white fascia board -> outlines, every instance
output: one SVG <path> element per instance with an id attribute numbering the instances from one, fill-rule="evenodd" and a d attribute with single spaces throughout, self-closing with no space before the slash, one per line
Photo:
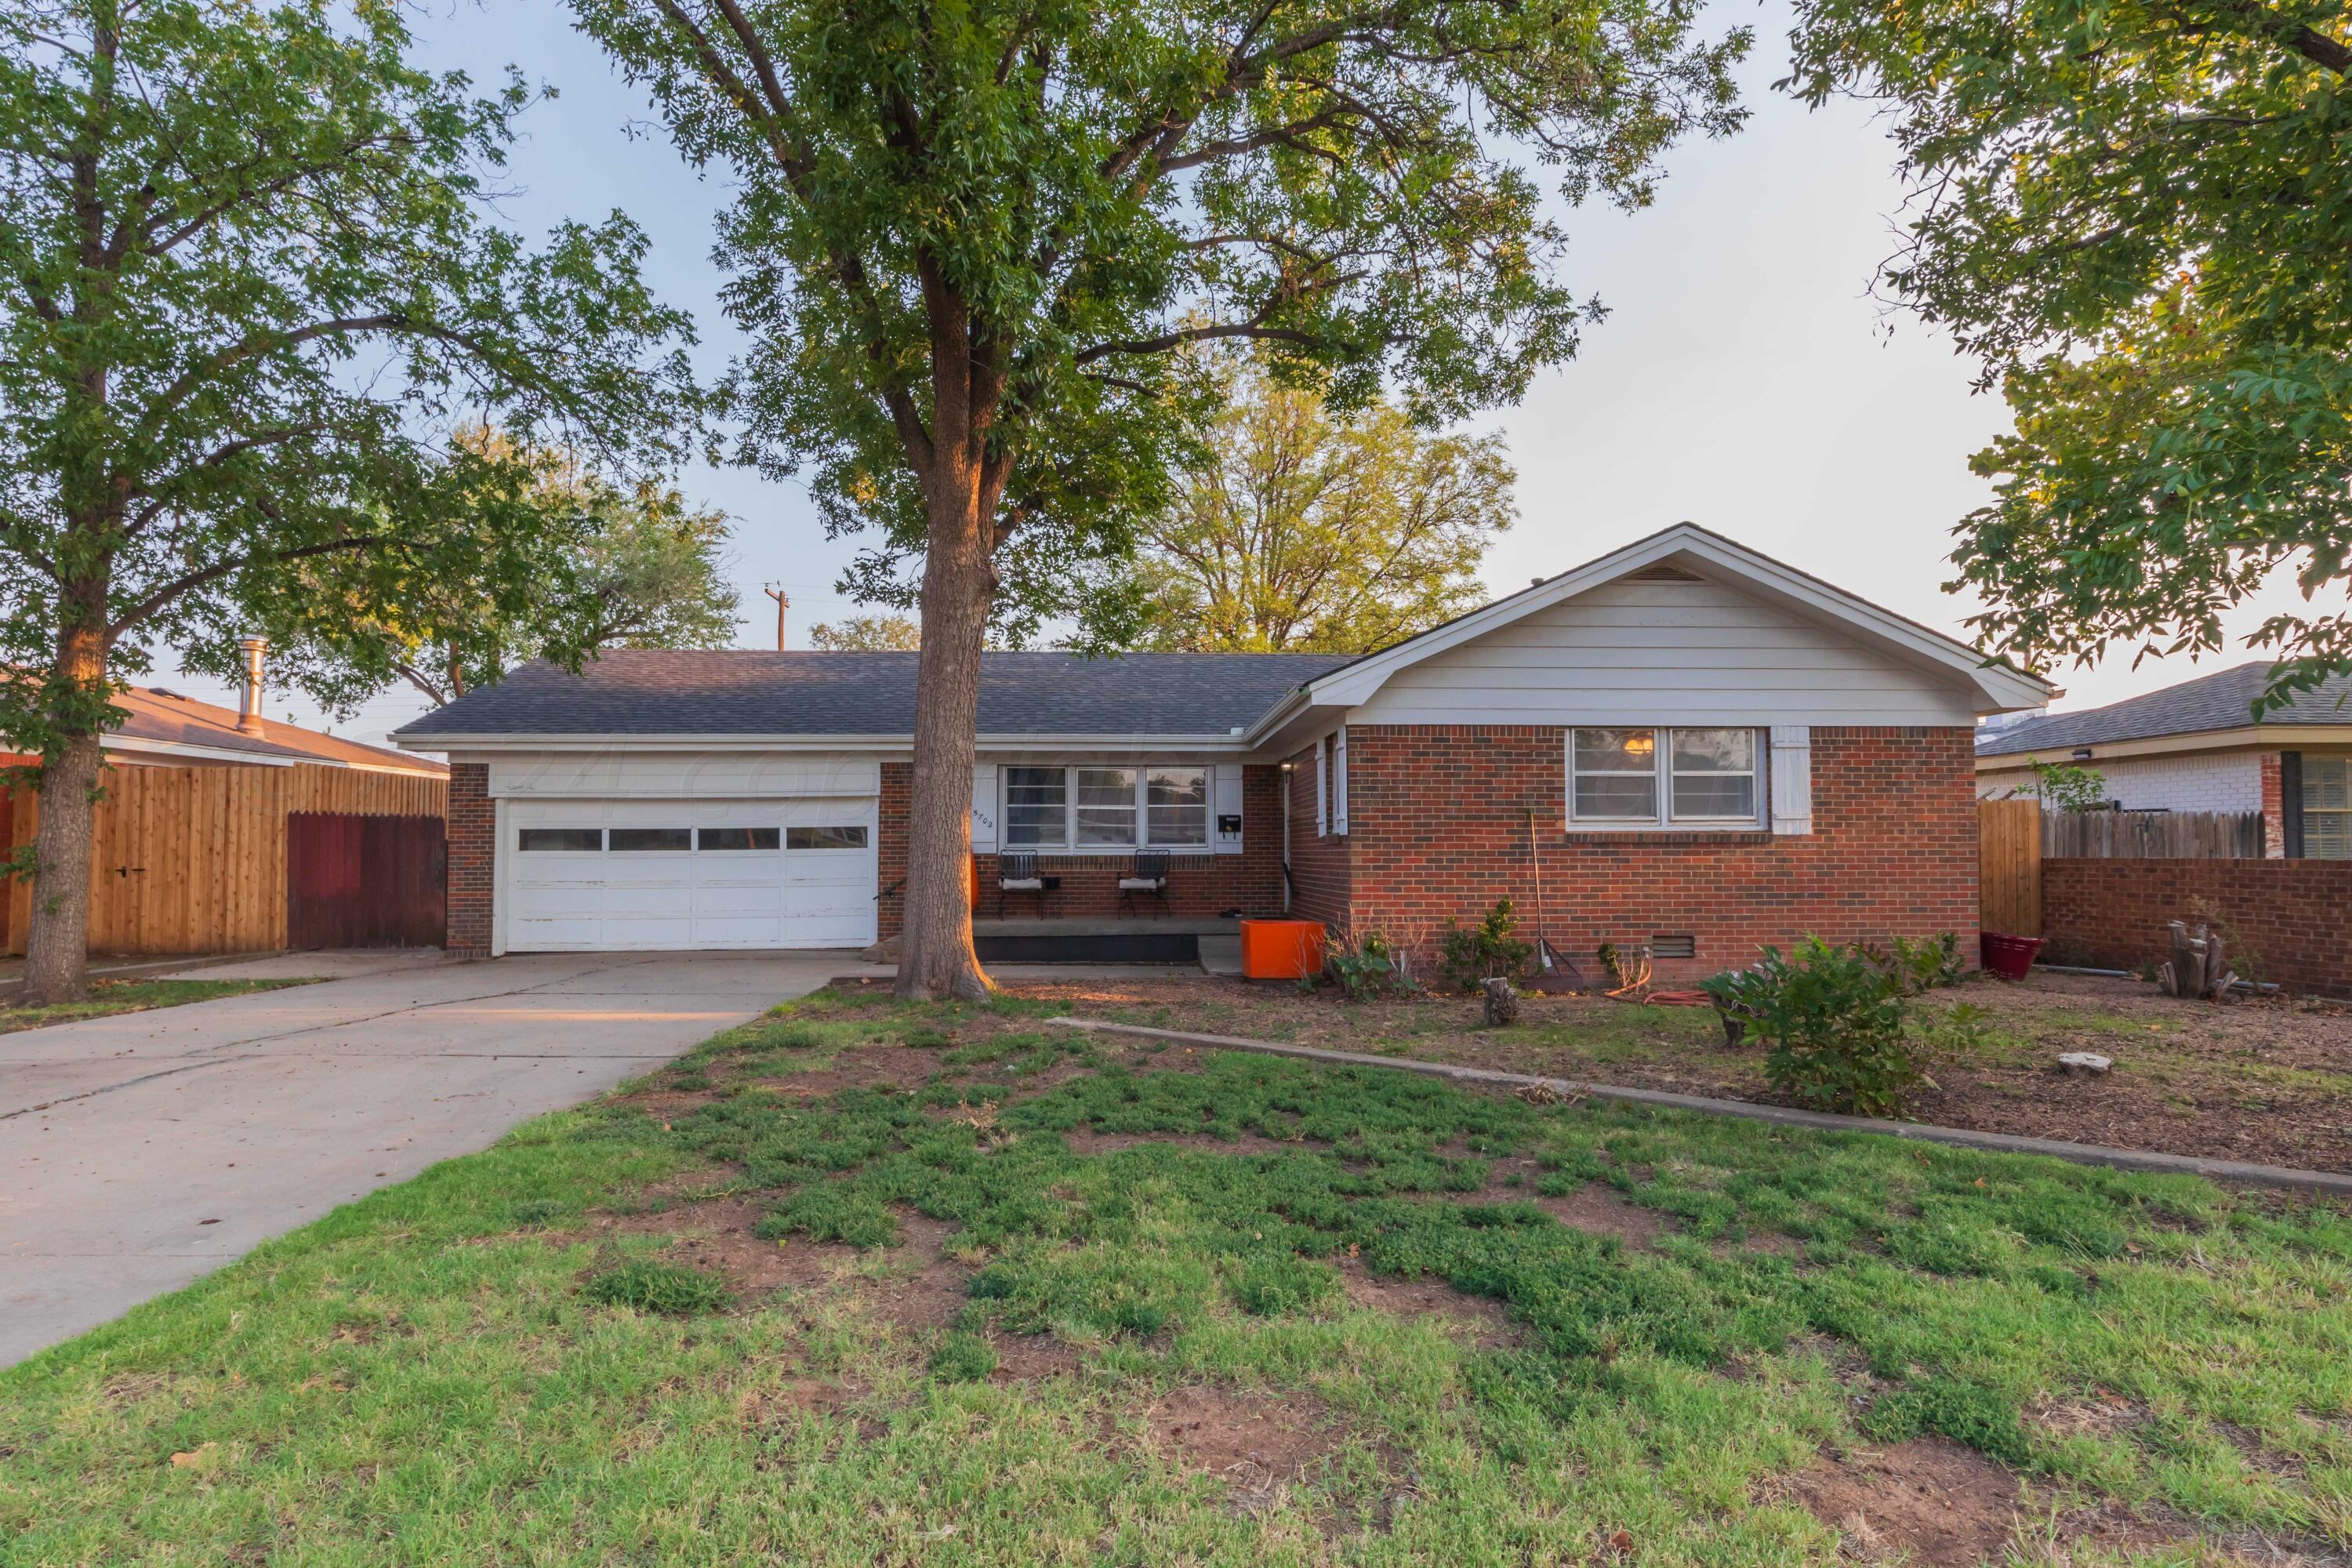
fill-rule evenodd
<path id="1" fill-rule="evenodd" d="M 1716 569 L 1739 587 L 1759 592 L 1813 618 L 1828 620 L 1918 664 L 1964 677 L 1975 686 L 1980 712 L 2007 711 L 2047 704 L 2054 689 L 2039 678 L 1986 662 L 1982 652 L 1694 525 L 1685 522 L 1494 603 L 1430 632 L 1307 683 L 1307 696 L 1318 706 L 1356 707 L 1370 700 L 1394 672 L 1633 572 L 1683 556 Z"/>
<path id="2" fill-rule="evenodd" d="M 550 734 L 519 732 L 499 734 L 424 734 L 396 738 L 404 750 L 441 752 L 469 760 L 471 755 L 519 752 L 560 752 L 601 750 L 907 753 L 912 747 L 912 736 L 840 735 Z M 1195 756 L 1206 753 L 1242 754 L 1253 749 L 1244 735 L 1227 732 L 1213 735 L 982 734 L 976 737 L 977 751 L 1030 752 L 1082 751 L 1121 754 L 1142 752 Z"/>
<path id="3" fill-rule="evenodd" d="M 347 766 L 344 763 L 190 743 L 169 742 L 109 733 L 101 737 L 102 752 L 120 752 L 163 756 L 192 758 L 269 767 L 290 767 L 304 763 L 331 767 Z"/>

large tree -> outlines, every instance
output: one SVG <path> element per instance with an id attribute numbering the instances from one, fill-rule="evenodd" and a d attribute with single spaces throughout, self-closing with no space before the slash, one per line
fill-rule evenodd
<path id="1" fill-rule="evenodd" d="M 532 658 L 570 665 L 613 647 L 711 648 L 732 645 L 740 595 L 727 580 L 728 517 L 693 505 L 676 488 L 651 479 L 615 483 L 561 449 L 520 450 L 500 434 L 478 426 L 458 435 L 460 459 L 487 455 L 502 479 L 518 468 L 533 478 L 517 495 L 491 498 L 529 515 L 525 527 L 500 521 L 511 539 L 532 547 L 530 566 L 486 580 L 451 576 L 419 581 L 394 603 L 383 603 L 372 563 L 320 556 L 293 568 L 300 589 L 279 601 L 280 622 L 259 624 L 280 639 L 272 659 L 278 675 L 331 709 L 346 712 L 389 686 L 402 682 L 440 706 Z M 227 643 L 183 662 L 216 674 L 235 674 L 236 650 Z"/>
<path id="2" fill-rule="evenodd" d="M 160 647 L 203 650 L 278 614 L 303 562 L 341 556 L 374 603 L 394 604 L 421 583 L 514 581 L 534 560 L 529 473 L 482 454 L 446 462 L 439 437 L 467 413 L 492 413 L 522 442 L 559 435 L 624 455 L 672 426 L 684 390 L 679 318 L 652 301 L 637 277 L 644 237 L 624 219 L 562 229 L 539 251 L 485 220 L 485 186 L 529 92 L 517 81 L 483 99 L 464 80 L 411 68 L 397 6 L 375 0 L 349 8 L 307 0 L 266 8 L 222 0 L 0 0 L 0 742 L 40 757 L 26 979 L 34 1001 L 64 999 L 82 991 L 90 831 L 111 692 Z"/>
<path id="3" fill-rule="evenodd" d="M 1512 524 L 1514 473 L 1499 437 L 1426 432 L 1384 397 L 1351 412 L 1335 413 L 1311 390 L 1281 384 L 1254 355 L 1227 352 L 1208 366 L 1221 402 L 1198 458 L 1181 467 L 1173 505 L 1147 529 L 1134 574 L 1144 596 L 1146 646 L 1197 651 L 1364 651 L 1398 641 L 1473 607 L 1485 597 L 1477 570 L 1493 537 Z"/>
<path id="4" fill-rule="evenodd" d="M 1963 521 L 1956 561 L 1992 606 L 1979 623 L 1996 646 L 2032 664 L 2057 655 L 2088 658 L 2116 644 L 2162 651 L 2220 647 L 2222 614 L 2288 562 L 2315 607 L 2273 619 L 2256 637 L 2283 658 L 2270 699 L 2352 664 L 2352 622 L 2343 612 L 2352 547 L 2352 198 L 2343 150 L 2352 124 L 2346 9 L 2335 0 L 2135 0 L 2087 5 L 2067 0 L 1801 1 L 1792 85 L 1814 103 L 1844 89 L 1885 102 L 1916 195 L 1906 243 L 1883 273 L 1892 297 L 1948 327 L 2011 403 L 2015 428 L 1974 459 L 1997 498 Z"/>
<path id="5" fill-rule="evenodd" d="M 1536 369 L 1570 355 L 1588 311 L 1557 275 L 1565 237 L 1525 164 L 1556 174 L 1570 203 L 1597 192 L 1633 206 L 1649 198 L 1657 154 L 1680 133 L 1738 122 L 1727 71 L 1747 37 L 1696 42 L 1691 0 L 572 0 L 583 23 L 645 85 L 691 160 L 727 164 L 739 194 L 721 221 L 728 307 L 755 341 L 732 385 L 747 427 L 744 456 L 782 472 L 804 465 L 835 526 L 878 528 L 885 556 L 919 557 L 922 624 L 900 993 L 974 995 L 988 988 L 972 952 L 965 873 L 980 656 L 1000 581 L 1053 586 L 1060 563 L 1117 558 L 1163 500 L 1168 468 L 1201 416 L 1168 369 L 1175 350 L 1213 340 L 1253 340 L 1347 409 L 1393 380 L 1418 416 L 1439 420 L 1516 396 Z"/>

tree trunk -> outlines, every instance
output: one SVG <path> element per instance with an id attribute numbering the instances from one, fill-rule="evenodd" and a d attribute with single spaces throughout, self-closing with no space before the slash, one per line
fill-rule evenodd
<path id="1" fill-rule="evenodd" d="M 970 898 L 971 812 L 981 659 L 995 575 L 991 558 L 992 521 L 983 514 L 984 491 L 979 464 L 951 461 L 942 442 L 942 456 L 929 482 L 929 534 L 923 584 L 906 889 L 897 994 L 904 998 L 981 1000 L 993 992 L 974 951 Z"/>
<path id="2" fill-rule="evenodd" d="M 40 774 L 39 803 L 23 998 L 30 1005 L 44 1005 L 83 999 L 88 994 L 87 944 L 94 811 L 102 763 L 101 739 L 96 731 L 70 735 L 60 751 L 45 757 Z M 103 636 L 94 626 L 71 626 L 60 636 L 58 674 L 83 688 L 104 678 Z"/>

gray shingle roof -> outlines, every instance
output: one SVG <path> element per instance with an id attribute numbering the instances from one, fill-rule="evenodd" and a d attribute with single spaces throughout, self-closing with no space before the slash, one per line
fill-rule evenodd
<path id="1" fill-rule="evenodd" d="M 2028 720 L 1979 737 L 1976 745 L 1979 756 L 2049 753 L 2081 746 L 2246 727 L 2253 723 L 2252 703 L 2268 683 L 2271 663 L 2254 661 L 2105 707 Z M 2352 676 L 2329 679 L 2314 691 L 2298 694 L 2285 707 L 2267 710 L 2262 721 L 2268 724 L 2352 726 Z"/>
<path id="2" fill-rule="evenodd" d="M 401 728 L 398 738 L 530 735 L 834 735 L 887 737 L 912 734 L 917 653 L 737 650 L 611 650 L 575 675 L 536 662 Z M 978 731 L 989 735 L 1079 734 L 1115 738 L 1219 735 L 1251 723 L 1300 683 L 1347 661 L 1339 655 L 1141 653 L 1096 658 L 1055 652 L 991 652 L 983 656 Z"/>

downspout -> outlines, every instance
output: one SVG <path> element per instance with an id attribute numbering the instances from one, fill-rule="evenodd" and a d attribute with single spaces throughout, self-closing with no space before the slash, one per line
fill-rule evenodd
<path id="1" fill-rule="evenodd" d="M 1282 875 L 1282 912 L 1286 915 L 1292 908 L 1291 832 L 1291 784 L 1292 763 L 1286 762 L 1279 765 L 1282 807 L 1281 869 Z"/>

